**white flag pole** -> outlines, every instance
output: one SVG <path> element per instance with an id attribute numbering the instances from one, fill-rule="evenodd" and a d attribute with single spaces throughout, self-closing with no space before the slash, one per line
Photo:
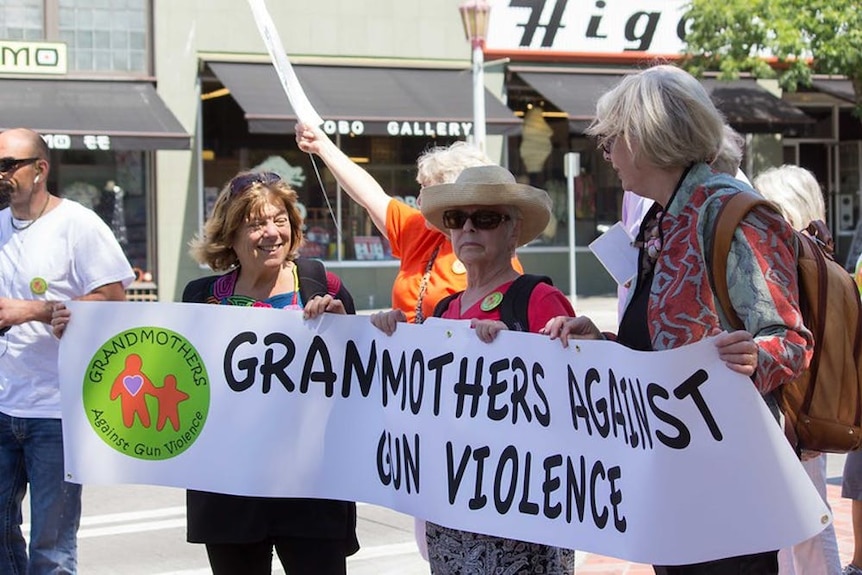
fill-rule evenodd
<path id="1" fill-rule="evenodd" d="M 266 46 L 285 93 L 300 122 L 317 126 L 321 125 L 323 121 L 307 98 L 287 56 L 279 35 L 263 0 L 247 0 L 251 9 L 260 34 Z"/>

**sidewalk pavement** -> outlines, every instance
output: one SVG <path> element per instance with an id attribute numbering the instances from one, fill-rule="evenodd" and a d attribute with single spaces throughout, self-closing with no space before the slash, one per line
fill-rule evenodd
<path id="1" fill-rule="evenodd" d="M 828 463 L 827 498 L 832 510 L 834 518 L 834 524 L 842 567 L 848 563 L 853 553 L 853 536 L 850 512 L 851 500 L 840 498 L 841 472 L 844 456 L 829 454 L 827 458 Z M 578 553 L 576 565 L 576 575 L 590 574 L 597 575 L 653 575 L 653 570 L 651 566 L 598 555 Z"/>
<path id="2" fill-rule="evenodd" d="M 615 294 L 608 296 L 581 296 L 575 297 L 569 296 L 577 315 L 589 317 L 601 330 L 616 333 L 618 324 L 617 298 Z"/>

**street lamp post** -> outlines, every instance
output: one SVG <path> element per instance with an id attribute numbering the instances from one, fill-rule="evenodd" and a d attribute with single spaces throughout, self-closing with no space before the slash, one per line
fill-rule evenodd
<path id="1" fill-rule="evenodd" d="M 473 126 L 474 142 L 481 150 L 485 151 L 486 128 L 485 116 L 484 63 L 484 46 L 487 34 L 489 16 L 491 5 L 485 0 L 468 0 L 459 6 L 466 37 L 470 42 L 472 49 L 473 103 Z"/>

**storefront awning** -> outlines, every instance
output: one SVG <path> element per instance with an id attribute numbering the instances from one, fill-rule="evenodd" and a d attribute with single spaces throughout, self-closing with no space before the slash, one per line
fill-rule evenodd
<path id="1" fill-rule="evenodd" d="M 334 122 L 338 131 L 373 135 L 464 136 L 472 134 L 473 113 L 472 78 L 470 70 L 409 69 L 397 68 L 295 65 L 294 70 L 309 101 L 325 122 Z M 209 67 L 231 94 L 243 110 L 251 133 L 293 134 L 297 118 L 288 101 L 272 64 L 210 62 Z M 486 89 L 485 96 L 487 134 L 507 133 L 519 128 L 522 121 Z"/>
<path id="2" fill-rule="evenodd" d="M 855 93 L 851 80 L 814 80 L 811 87 L 815 90 L 833 96 L 851 103 L 855 103 Z"/>
<path id="3" fill-rule="evenodd" d="M 706 79 L 702 80 L 715 104 L 723 113 L 728 123 L 740 132 L 747 133 L 771 133 L 800 130 L 815 121 L 800 109 L 776 96 L 758 84 L 752 79 L 725 81 L 714 79 Z"/>
<path id="4" fill-rule="evenodd" d="M 591 120 L 595 117 L 596 103 L 601 96 L 619 83 L 621 76 L 617 75 L 529 72 L 522 72 L 518 74 L 522 80 L 531 86 L 541 95 L 569 116 L 570 121 L 580 121 Z"/>
<path id="5" fill-rule="evenodd" d="M 0 79 L 0 130 L 16 127 L 28 127 L 42 134 L 53 149 L 130 150 L 190 149 L 190 137 L 159 96 L 152 84 L 145 82 L 90 81 L 60 79 L 44 80 Z"/>
<path id="6" fill-rule="evenodd" d="M 716 106 L 723 112 L 729 123 L 742 132 L 749 133 L 766 132 L 770 133 L 798 129 L 812 121 L 804 112 L 770 93 L 753 80 L 723 81 L 704 79 L 703 83 L 709 92 Z M 518 76 L 561 110 L 568 114 L 573 127 L 585 127 L 587 121 L 594 117 L 596 103 L 600 96 L 615 86 L 623 76 L 610 74 L 552 73 L 535 71 L 518 71 Z"/>

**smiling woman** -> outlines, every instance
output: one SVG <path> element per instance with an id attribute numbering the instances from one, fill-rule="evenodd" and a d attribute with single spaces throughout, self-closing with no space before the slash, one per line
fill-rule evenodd
<path id="1" fill-rule="evenodd" d="M 225 274 L 197 279 L 186 286 L 182 301 L 190 302 L 303 310 L 305 317 L 313 317 L 325 312 L 354 313 L 351 295 L 335 276 L 328 273 L 320 262 L 298 258 L 298 250 L 302 242 L 302 218 L 298 209 L 296 192 L 274 172 L 242 172 L 233 178 L 218 196 L 203 233 L 191 242 L 191 254 L 199 262 Z M 346 573 L 346 557 L 358 551 L 355 504 L 340 501 L 293 499 L 267 499 L 188 491 L 188 541 L 195 543 L 205 543 L 213 574 L 270 574 L 273 546 L 287 571 L 293 574 L 342 575 Z"/>

